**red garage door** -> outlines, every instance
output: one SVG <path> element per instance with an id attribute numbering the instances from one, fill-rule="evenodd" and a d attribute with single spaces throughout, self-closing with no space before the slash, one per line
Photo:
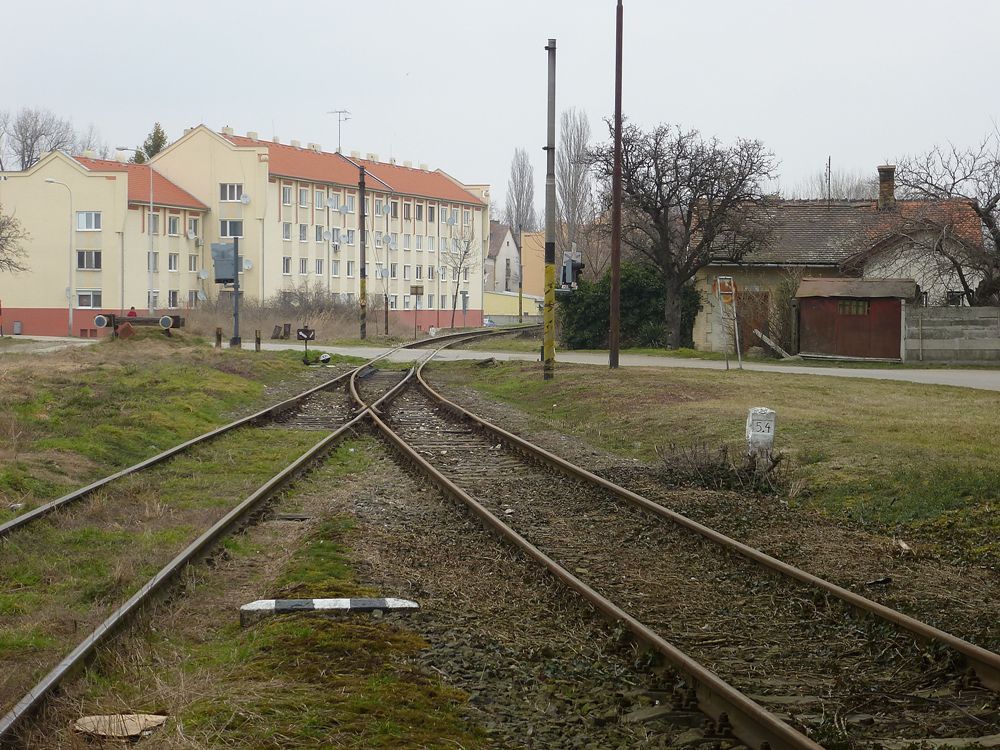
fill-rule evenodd
<path id="1" fill-rule="evenodd" d="M 853 298 L 801 298 L 800 303 L 800 321 L 799 330 L 800 352 L 851 357 L 900 359 L 901 311 L 900 299 L 890 298 L 858 299 Z"/>

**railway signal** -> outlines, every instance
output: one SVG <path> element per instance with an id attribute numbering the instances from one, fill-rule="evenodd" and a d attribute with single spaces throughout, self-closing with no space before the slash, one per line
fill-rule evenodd
<path id="1" fill-rule="evenodd" d="M 297 329 L 297 339 L 304 341 L 304 352 L 303 363 L 307 365 L 310 364 L 308 353 L 308 342 L 315 339 L 315 330 L 305 326 L 305 327 Z"/>

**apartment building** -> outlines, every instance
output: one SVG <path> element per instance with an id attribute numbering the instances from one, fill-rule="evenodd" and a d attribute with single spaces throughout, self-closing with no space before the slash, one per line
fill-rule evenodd
<path id="1" fill-rule="evenodd" d="M 319 290 L 357 303 L 361 286 L 359 181 L 364 173 L 368 305 L 387 305 L 392 315 L 420 328 L 450 326 L 455 305 L 455 326 L 479 325 L 482 320 L 483 263 L 489 238 L 488 185 L 464 185 L 442 171 L 378 160 L 376 155 L 325 153 L 318 144 L 260 139 L 254 131 L 240 137 L 227 127 L 218 133 L 202 125 L 191 129 L 143 166 L 52 153 L 24 173 L 6 173 L 0 184 L 0 204 L 5 212 L 15 212 L 31 236 L 27 244 L 29 272 L 0 276 L 0 294 L 5 322 L 19 320 L 23 333 L 93 335 L 92 311 L 145 308 L 150 285 L 147 271 L 148 232 L 151 225 L 155 247 L 148 260 L 152 270 L 152 303 L 158 311 L 195 306 L 202 300 L 232 293 L 213 283 L 211 243 L 238 241 L 243 261 L 239 284 L 245 299 L 268 299 L 297 290 Z M 75 215 L 97 212 L 99 228 L 79 229 L 72 237 L 72 251 L 86 264 L 101 263 L 101 269 L 77 268 L 74 290 L 100 291 L 97 296 L 76 294 L 70 307 L 64 295 L 70 237 L 59 238 L 58 217 L 64 211 L 63 229 L 68 231 L 68 194 L 72 194 Z M 154 211 L 147 221 L 150 168 L 153 176 Z M 51 177 L 69 185 L 66 191 L 44 181 Z M 69 310 L 77 311 L 73 327 L 67 326 Z M 100 250 L 99 260 L 85 253 Z M 84 316 L 89 327 L 75 325 Z"/>
<path id="2" fill-rule="evenodd" d="M 26 171 L 0 173 L 0 206 L 4 212 L 15 216 L 29 236 L 25 246 L 27 271 L 0 274 L 0 300 L 4 333 L 96 337 L 99 333 L 92 322 L 97 312 L 153 308 L 158 312 L 192 306 L 212 292 L 200 271 L 205 268 L 205 249 L 200 242 L 208 207 L 182 188 L 147 166 L 51 152 Z M 153 208 L 148 207 L 152 175 Z"/>

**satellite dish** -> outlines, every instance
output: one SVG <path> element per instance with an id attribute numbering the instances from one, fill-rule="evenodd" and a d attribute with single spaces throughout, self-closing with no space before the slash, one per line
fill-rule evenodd
<path id="1" fill-rule="evenodd" d="M 187 238 L 192 241 L 196 239 L 197 238 L 197 234 L 193 231 L 188 231 L 187 234 Z"/>
<path id="2" fill-rule="evenodd" d="M 332 232 L 329 230 L 325 230 L 322 235 L 324 240 L 329 242 L 332 238 Z"/>
<path id="3" fill-rule="evenodd" d="M 252 261 L 248 258 L 243 257 L 243 270 L 248 271 L 252 269 L 253 265 Z"/>
<path id="4" fill-rule="evenodd" d="M 197 277 L 202 280 L 207 279 L 209 275 L 207 270 L 206 269 L 202 269 L 197 272 Z"/>
<path id="5" fill-rule="evenodd" d="M 332 243 L 332 248 L 334 252 L 339 252 L 340 247 L 340 243 L 336 242 Z"/>
<path id="6" fill-rule="evenodd" d="M 246 193 L 241 194 L 240 202 L 244 205 L 249 205 L 251 201 L 251 200 L 250 196 Z"/>
<path id="7" fill-rule="evenodd" d="M 388 216 L 391 212 L 391 208 L 390 203 L 386 202 L 383 207 L 382 212 L 383 214 Z"/>
<path id="8" fill-rule="evenodd" d="M 346 202 L 345 204 L 341 204 L 338 210 L 343 215 L 345 215 L 349 213 L 348 206 L 347 208 Z"/>
<path id="9" fill-rule="evenodd" d="M 202 302 L 206 301 L 207 300 L 207 296 L 205 292 L 201 290 L 200 289 L 197 293 L 197 299 Z"/>

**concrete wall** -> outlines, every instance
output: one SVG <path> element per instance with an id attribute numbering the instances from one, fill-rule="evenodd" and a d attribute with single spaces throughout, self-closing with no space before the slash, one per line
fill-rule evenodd
<path id="1" fill-rule="evenodd" d="M 518 313 L 518 294 L 514 292 L 493 292 L 487 291 L 484 296 L 484 310 L 485 314 L 492 317 L 503 316 L 513 316 L 516 320 Z M 538 314 L 544 297 L 523 294 L 522 310 L 525 316 Z"/>
<path id="2" fill-rule="evenodd" d="M 1000 361 L 1000 307 L 927 307 L 907 306 L 905 317 L 905 360 L 912 362 L 981 362 Z"/>

